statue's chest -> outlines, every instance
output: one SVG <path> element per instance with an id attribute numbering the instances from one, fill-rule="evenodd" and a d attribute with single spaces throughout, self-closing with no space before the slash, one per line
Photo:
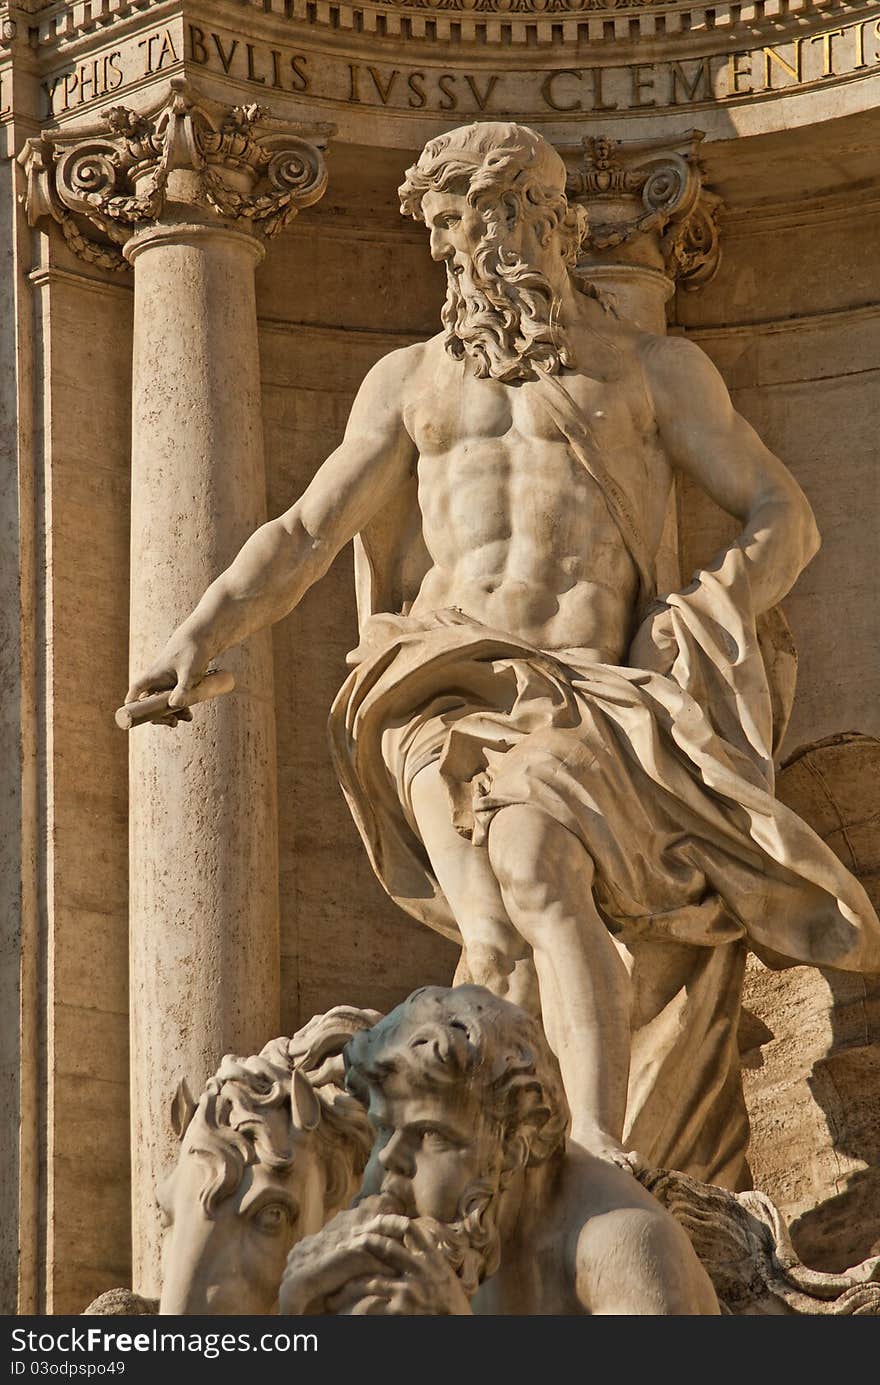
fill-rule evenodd
<path id="1" fill-rule="evenodd" d="M 410 412 L 409 427 L 421 454 L 445 454 L 467 442 L 502 439 L 512 433 L 537 442 L 559 442 L 560 432 L 546 403 L 544 383 L 529 381 L 510 386 L 494 380 L 460 376 L 446 382 L 438 380 L 435 388 L 424 391 Z M 608 381 L 565 376 L 565 385 L 576 407 L 604 450 L 632 449 L 651 430 L 643 403 L 631 380 Z"/>

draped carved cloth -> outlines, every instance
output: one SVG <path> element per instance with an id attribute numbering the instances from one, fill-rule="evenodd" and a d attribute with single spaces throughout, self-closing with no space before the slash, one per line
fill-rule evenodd
<path id="1" fill-rule="evenodd" d="M 509 804 L 535 804 L 579 838 L 595 864 L 593 897 L 607 925 L 632 958 L 635 997 L 632 1061 L 625 1140 L 651 1163 L 732 1188 L 743 1183 L 748 1129 L 735 1042 L 746 948 L 773 965 L 809 964 L 880 973 L 880 923 L 862 886 L 809 827 L 773 796 L 773 701 L 756 628 L 745 556 L 735 547 L 681 592 L 668 597 L 678 654 L 669 675 L 587 661 L 577 650 L 546 652 L 452 611 L 439 611 L 428 621 L 384 612 L 406 611 L 427 563 L 411 494 L 361 536 L 356 558 L 362 643 L 350 658 L 355 665 L 330 711 L 330 740 L 337 773 L 374 868 L 387 893 L 410 915 L 458 942 L 461 936 L 414 826 L 409 787 L 421 767 L 438 762 L 456 829 L 483 850 L 493 815 Z"/>

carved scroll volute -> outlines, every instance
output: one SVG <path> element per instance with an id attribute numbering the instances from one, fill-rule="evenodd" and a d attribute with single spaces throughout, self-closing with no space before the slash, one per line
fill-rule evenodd
<path id="1" fill-rule="evenodd" d="M 723 204 L 720 197 L 704 188 L 695 206 L 687 218 L 672 225 L 663 239 L 662 246 L 670 275 L 688 291 L 695 291 L 710 282 L 717 272 L 721 257 L 718 216 Z"/>
<path id="2" fill-rule="evenodd" d="M 126 240 L 131 230 L 124 230 L 105 212 L 116 191 L 119 174 L 116 150 L 112 143 L 99 139 L 84 139 L 81 144 L 62 152 L 50 136 L 28 139 L 19 157 L 27 178 L 24 200 L 30 225 L 35 226 L 48 217 L 56 222 L 73 252 L 86 261 L 112 271 L 124 270 L 127 264 L 116 245 Z M 110 243 L 95 240 L 89 231 L 92 226 L 102 231 Z"/>
<path id="3" fill-rule="evenodd" d="M 104 112 L 101 127 L 69 133 L 47 133 L 28 141 L 19 158 L 27 177 L 26 205 L 31 226 L 50 216 L 59 225 L 73 251 L 82 258 L 115 271 L 127 268 L 120 247 L 138 230 L 159 219 L 169 206 L 196 219 L 220 219 L 269 239 L 292 221 L 300 209 L 321 198 L 328 179 L 322 151 L 333 128 L 326 125 L 294 128 L 271 119 L 259 105 L 227 107 L 199 95 L 184 79 L 176 78 L 161 104 L 145 114 L 118 105 Z"/>
<path id="4" fill-rule="evenodd" d="M 318 201 L 326 189 L 327 171 L 319 149 L 308 141 L 286 135 L 266 136 L 259 144 L 261 181 L 267 189 L 260 195 L 242 195 L 229 185 L 229 181 L 209 163 L 205 178 L 205 193 L 210 204 L 221 217 L 236 219 L 246 218 L 259 233 L 268 238 L 276 234 L 294 219 L 301 207 L 309 206 Z"/>
<path id="5" fill-rule="evenodd" d="M 52 145 L 46 138 L 29 138 L 18 159 L 24 169 L 26 178 L 26 190 L 22 199 L 26 207 L 29 225 L 34 226 L 44 217 L 59 218 L 53 194 L 54 186 L 53 168 L 54 162 Z"/>
<path id="6" fill-rule="evenodd" d="M 589 251 L 612 259 L 616 250 L 623 252 L 648 237 L 666 274 L 687 289 L 697 289 L 710 281 L 720 264 L 720 244 L 717 221 L 722 199 L 705 188 L 705 176 L 696 156 L 703 133 L 692 129 L 673 144 L 660 139 L 631 145 L 602 136 L 585 137 L 583 164 L 568 175 L 568 197 L 586 206 L 590 220 Z"/>

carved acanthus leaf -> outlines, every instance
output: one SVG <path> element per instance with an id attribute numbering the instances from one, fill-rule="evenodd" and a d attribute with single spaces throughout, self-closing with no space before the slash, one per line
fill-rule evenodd
<path id="1" fill-rule="evenodd" d="M 310 128 L 305 137 L 280 129 L 257 104 L 228 108 L 198 95 L 184 79 L 175 78 L 168 96 L 150 112 L 138 113 L 119 105 L 105 111 L 101 128 L 60 134 L 48 133 L 28 141 L 19 159 L 27 175 L 26 205 L 32 226 L 47 216 L 59 223 L 69 245 L 78 256 L 109 269 L 124 269 L 126 263 L 119 249 L 135 231 L 156 220 L 171 206 L 191 216 L 207 216 L 240 223 L 268 239 L 293 220 L 300 208 L 318 201 L 326 187 L 327 175 L 322 153 L 329 127 Z M 172 176 L 179 170 L 196 177 L 182 184 Z"/>

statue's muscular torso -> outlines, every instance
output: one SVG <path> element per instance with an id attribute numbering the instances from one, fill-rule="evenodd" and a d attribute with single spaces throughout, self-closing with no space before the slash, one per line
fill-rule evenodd
<path id="1" fill-rule="evenodd" d="M 438 336 L 422 347 L 407 390 L 403 419 L 418 451 L 418 485 L 424 537 L 432 562 L 411 611 L 415 616 L 455 607 L 484 624 L 546 649 L 585 648 L 609 663 L 624 658 L 638 582 L 633 562 L 595 481 L 587 473 L 541 403 L 539 383 L 510 385 L 475 377 L 469 364 L 452 361 Z M 603 347 L 596 379 L 588 373 L 598 350 L 588 336 L 577 356 L 584 366 L 561 377 L 600 445 L 604 464 L 636 504 L 648 546 L 654 552 L 661 538 L 671 471 L 662 451 L 638 353 L 639 334 L 629 327 L 613 328 L 614 351 Z"/>

